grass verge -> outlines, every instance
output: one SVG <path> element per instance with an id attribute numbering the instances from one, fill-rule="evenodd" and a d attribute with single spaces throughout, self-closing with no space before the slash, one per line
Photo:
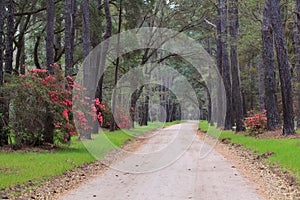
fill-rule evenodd
<path id="1" fill-rule="evenodd" d="M 133 135 L 142 134 L 148 131 L 154 130 L 158 128 L 180 123 L 180 121 L 174 121 L 176 122 L 166 123 L 154 122 L 149 124 L 148 126 L 138 127 L 134 129 L 125 131 L 120 130 L 113 132 L 105 131 L 105 133 L 93 135 L 93 140 L 88 142 L 82 142 L 74 139 L 68 147 L 61 149 L 51 151 L 25 152 L 18 152 L 0 153 L 0 190 L 19 184 L 20 185 L 26 184 L 30 181 L 34 182 L 36 186 L 40 184 L 45 180 L 50 179 L 67 171 L 80 166 L 86 163 L 90 163 L 102 158 L 113 148 L 119 147 L 127 141 L 130 140 L 134 140 Z M 96 158 L 90 154 L 85 145 L 94 145 L 97 147 L 101 146 L 101 152 L 98 148 L 99 153 Z M 107 138 L 115 145 L 107 145 L 107 140 L 104 139 Z"/>
<path id="2" fill-rule="evenodd" d="M 199 128 L 203 131 L 208 132 L 209 135 L 213 136 L 217 136 L 221 140 L 227 138 L 231 138 L 231 143 L 241 144 L 245 147 L 256 153 L 261 154 L 268 152 L 273 152 L 276 154 L 267 158 L 267 160 L 272 164 L 277 164 L 284 170 L 289 172 L 294 175 L 297 179 L 298 183 L 300 183 L 300 139 L 259 139 L 241 134 L 236 134 L 232 131 L 222 131 L 220 135 L 219 134 L 220 131 L 215 127 L 210 127 L 207 121 L 200 121 Z"/>

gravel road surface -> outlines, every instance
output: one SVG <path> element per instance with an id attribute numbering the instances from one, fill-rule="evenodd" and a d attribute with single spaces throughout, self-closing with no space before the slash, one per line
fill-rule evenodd
<path id="1" fill-rule="evenodd" d="M 243 177 L 239 171 L 228 161 L 220 154 L 213 150 L 211 146 L 207 145 L 196 136 L 195 131 L 198 122 L 189 121 L 185 123 L 172 126 L 155 132 L 148 141 L 148 142 L 135 152 L 129 152 L 127 157 L 123 160 L 116 163 L 107 171 L 81 185 L 76 189 L 71 191 L 60 198 L 62 200 L 80 200 L 84 199 L 117 200 L 183 200 L 187 199 L 206 200 L 253 200 L 264 199 L 258 194 L 256 186 L 247 179 Z"/>

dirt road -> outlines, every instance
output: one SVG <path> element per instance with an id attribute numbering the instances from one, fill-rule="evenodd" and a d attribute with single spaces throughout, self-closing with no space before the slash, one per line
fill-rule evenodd
<path id="1" fill-rule="evenodd" d="M 226 160 L 223 156 L 216 152 L 209 146 L 198 139 L 195 134 L 195 129 L 197 122 L 190 122 L 185 123 L 169 127 L 156 132 L 142 148 L 122 161 L 113 165 L 110 169 L 70 192 L 61 198 L 63 200 L 76 200 L 89 199 L 112 200 L 182 200 L 186 199 L 209 200 L 250 200 L 263 199 L 257 192 L 255 185 L 243 177 L 241 175 L 230 162 Z M 210 153 L 204 156 L 205 151 Z"/>

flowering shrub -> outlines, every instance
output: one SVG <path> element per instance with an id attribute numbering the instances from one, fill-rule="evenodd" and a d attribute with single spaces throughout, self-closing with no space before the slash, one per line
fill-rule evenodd
<path id="1" fill-rule="evenodd" d="M 116 106 L 115 120 L 118 124 L 118 127 L 122 129 L 129 129 L 134 127 L 132 127 L 131 118 L 126 115 L 126 111 L 122 110 L 119 106 Z"/>
<path id="2" fill-rule="evenodd" d="M 99 99 L 95 99 L 94 101 L 97 115 L 98 121 L 101 120 L 101 124 L 99 121 L 100 126 L 104 128 L 108 128 L 110 127 L 111 113 L 109 105 L 105 102 L 100 102 L 100 100 Z M 99 113 L 101 113 L 101 116 L 99 116 Z"/>
<path id="3" fill-rule="evenodd" d="M 112 112 L 110 107 L 106 102 L 100 103 L 99 99 L 96 99 L 95 101 L 96 109 L 98 110 L 96 111 L 101 113 L 101 117 L 102 123 L 99 125 L 104 128 L 108 128 L 110 127 Z M 120 128 L 123 129 L 128 129 L 132 128 L 132 126 L 131 119 L 124 114 L 127 113 L 118 106 L 116 106 L 115 120 L 117 124 L 116 125 L 114 129 L 116 130 Z"/>
<path id="4" fill-rule="evenodd" d="M 16 144 L 34 145 L 38 145 L 44 142 L 57 142 L 64 143 L 70 140 L 70 137 L 78 134 L 74 121 L 78 126 L 76 127 L 83 130 L 87 130 L 91 129 L 87 122 L 89 117 L 102 123 L 101 112 L 95 113 L 95 108 L 94 103 L 90 102 L 87 98 L 81 98 L 78 107 L 90 106 L 90 109 L 85 112 L 77 111 L 73 113 L 72 106 L 73 106 L 72 95 L 72 89 L 85 91 L 85 89 L 79 85 L 75 83 L 72 77 L 64 77 L 64 76 L 58 65 L 55 65 L 55 75 L 49 75 L 47 70 L 38 69 L 30 70 L 27 75 L 23 75 L 12 77 L 9 83 L 5 84 L 6 85 L 0 89 L 7 102 L 10 102 L 10 116 L 9 123 L 7 126 Z M 74 113 L 76 116 L 76 122 L 73 118 Z"/>
<path id="5" fill-rule="evenodd" d="M 267 123 L 266 110 L 265 110 L 261 113 L 255 113 L 251 110 L 252 111 L 248 111 L 247 113 L 249 117 L 246 118 L 244 122 L 246 129 L 249 133 L 250 135 L 255 136 L 260 134 L 267 130 Z"/>

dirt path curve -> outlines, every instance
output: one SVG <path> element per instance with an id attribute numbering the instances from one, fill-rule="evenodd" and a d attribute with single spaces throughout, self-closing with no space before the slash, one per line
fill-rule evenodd
<path id="1" fill-rule="evenodd" d="M 139 149 L 136 153 L 129 156 L 122 161 L 116 164 L 110 169 L 80 186 L 76 189 L 61 197 L 61 200 L 79 200 L 86 199 L 121 200 L 182 200 L 186 199 L 209 200 L 250 200 L 263 199 L 257 192 L 255 185 L 245 178 L 221 155 L 213 150 L 205 157 L 198 152 L 206 152 L 212 149 L 211 147 L 202 142 L 195 134 L 197 123 L 190 121 L 185 123 L 169 127 L 161 130 L 149 139 L 149 141 Z M 189 146 L 191 137 L 193 138 L 193 142 Z M 153 171 L 155 172 L 141 173 L 144 171 Z M 186 149 L 187 143 L 189 148 Z M 131 171 L 135 173 L 127 173 Z M 155 152 L 151 154 L 146 153 Z"/>

